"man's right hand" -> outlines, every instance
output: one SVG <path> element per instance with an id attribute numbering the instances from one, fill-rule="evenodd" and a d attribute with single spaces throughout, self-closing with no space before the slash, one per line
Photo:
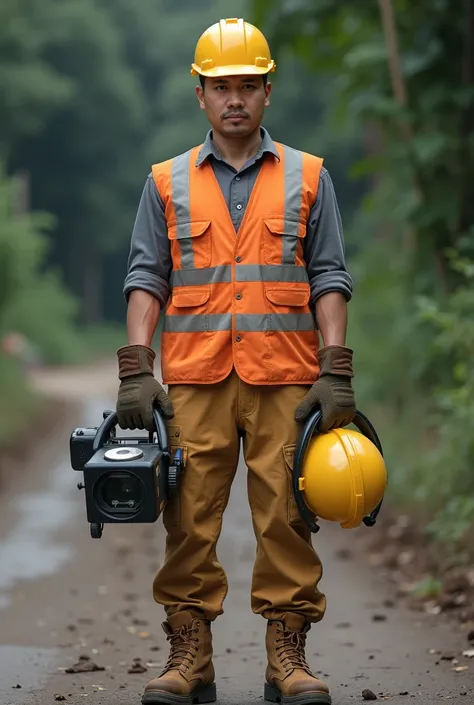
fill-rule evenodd
<path id="1" fill-rule="evenodd" d="M 169 420 L 174 417 L 174 411 L 171 403 L 163 387 L 155 380 L 153 368 L 155 353 L 151 348 L 141 345 L 130 345 L 120 348 L 117 352 L 119 367 L 119 378 L 121 382 L 118 393 L 116 409 L 118 425 L 123 429 L 145 429 L 149 431 L 155 430 L 153 419 L 153 405 L 157 405 L 165 418 Z"/>

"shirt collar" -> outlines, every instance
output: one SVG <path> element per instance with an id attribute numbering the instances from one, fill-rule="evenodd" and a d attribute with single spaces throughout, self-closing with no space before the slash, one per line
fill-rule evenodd
<path id="1" fill-rule="evenodd" d="M 195 164 L 198 168 L 207 158 L 212 157 L 220 161 L 224 161 L 218 150 L 212 138 L 212 129 L 208 131 L 205 141 L 202 146 Z M 274 142 L 265 128 L 260 127 L 260 129 L 262 140 L 258 150 L 254 156 L 255 161 L 262 157 L 264 153 L 270 153 L 279 161 L 280 157 Z"/>

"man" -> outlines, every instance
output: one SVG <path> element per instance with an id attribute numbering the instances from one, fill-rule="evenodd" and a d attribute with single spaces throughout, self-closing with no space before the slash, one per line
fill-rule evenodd
<path id="1" fill-rule="evenodd" d="M 301 423 L 317 405 L 322 411 L 322 431 L 350 423 L 355 414 L 351 350 L 345 346 L 347 303 L 352 294 L 352 281 L 345 267 L 341 220 L 331 180 L 320 159 L 274 142 L 260 124 L 272 87 L 266 76 L 276 68 L 265 38 L 258 29 L 240 19 L 225 19 L 206 30 L 197 43 L 192 73 L 201 77 L 196 95 L 212 126 L 203 145 L 153 167 L 142 196 L 132 236 L 129 269 L 123 289 L 128 300 L 128 344 L 118 350 L 120 387 L 117 404 L 118 421 L 122 428 L 152 428 L 151 408 L 156 402 L 167 420 L 173 444 L 183 449 L 186 462 L 178 500 L 167 505 L 163 517 L 167 534 L 165 560 L 154 581 L 154 599 L 166 608 L 167 620 L 163 625 L 172 646 L 164 673 L 147 685 L 143 699 L 145 704 L 214 702 L 216 698 L 210 624 L 222 613 L 228 582 L 215 552 L 239 454 L 240 438 L 248 471 L 248 491 L 258 548 L 253 572 L 251 608 L 267 620 L 266 645 L 268 654 L 265 699 L 298 705 L 331 702 L 327 686 L 310 673 L 304 650 L 307 629 L 324 617 L 325 597 L 317 588 L 323 568 L 291 494 L 291 463 Z M 163 383 L 168 385 L 168 396 L 154 377 L 153 337 L 161 309 L 165 309 L 161 357 Z M 316 322 L 324 343 L 320 348 Z"/>

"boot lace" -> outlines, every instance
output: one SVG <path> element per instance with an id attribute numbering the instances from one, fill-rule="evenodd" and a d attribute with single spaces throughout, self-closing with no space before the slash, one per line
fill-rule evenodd
<path id="1" fill-rule="evenodd" d="M 279 630 L 277 632 L 278 636 L 276 640 L 276 653 L 285 671 L 288 672 L 294 669 L 301 669 L 309 673 L 311 672 L 307 663 L 305 654 L 306 634 L 300 631 L 287 630 L 283 631 Z"/>
<path id="2" fill-rule="evenodd" d="M 170 654 L 165 667 L 165 672 L 173 669 L 182 670 L 187 670 L 192 666 L 198 650 L 198 643 L 199 639 L 192 635 L 200 631 L 195 628 L 184 625 L 167 636 L 167 639 L 170 643 Z"/>

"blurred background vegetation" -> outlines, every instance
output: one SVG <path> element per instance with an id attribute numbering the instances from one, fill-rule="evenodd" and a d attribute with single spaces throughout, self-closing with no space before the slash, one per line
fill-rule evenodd
<path id="1" fill-rule="evenodd" d="M 474 523 L 474 373 L 471 365 L 474 343 L 474 0 L 358 0 L 243 0 L 237 4 L 228 0 L 48 0 L 1 0 L 0 11 L 0 367 L 2 434 L 18 422 L 31 397 L 21 370 L 9 352 L 24 345 L 23 357 L 49 364 L 78 363 L 101 353 L 111 355 L 125 339 L 125 306 L 122 293 L 130 235 L 141 191 L 152 163 L 172 156 L 201 141 L 208 126 L 196 103 L 189 68 L 198 34 L 219 18 L 238 14 L 256 22 L 267 33 L 277 62 L 272 103 L 264 121 L 274 138 L 323 157 L 335 183 L 345 227 L 348 263 L 355 282 L 348 342 L 355 350 L 357 406 L 369 414 L 380 432 L 391 473 L 390 500 L 420 518 L 428 534 L 460 553 L 468 547 Z"/>

